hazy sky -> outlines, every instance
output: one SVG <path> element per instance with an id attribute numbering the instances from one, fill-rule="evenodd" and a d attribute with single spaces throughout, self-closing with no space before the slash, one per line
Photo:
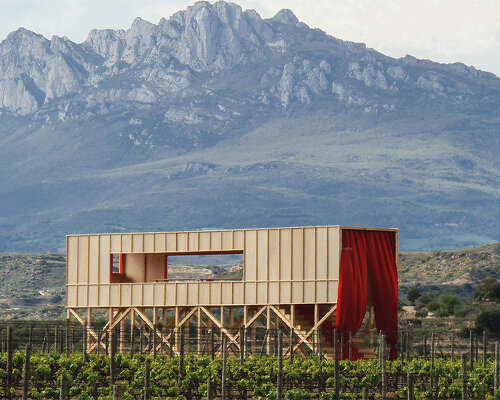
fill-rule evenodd
<path id="1" fill-rule="evenodd" d="M 401 57 L 407 54 L 440 62 L 461 62 L 500 75 L 500 0 L 237 0 L 244 9 L 253 8 L 264 18 L 272 17 L 281 8 L 290 8 L 299 19 L 312 27 L 319 28 L 340 39 L 366 43 L 370 47 L 394 57 Z M 139 16 L 156 24 L 161 17 L 167 17 L 179 9 L 184 9 L 195 1 L 175 0 L 0 0 L 0 40 L 4 39 L 8 33 L 22 26 L 49 38 L 53 35 L 65 36 L 76 42 L 83 42 L 91 28 L 127 29 L 135 17 Z"/>

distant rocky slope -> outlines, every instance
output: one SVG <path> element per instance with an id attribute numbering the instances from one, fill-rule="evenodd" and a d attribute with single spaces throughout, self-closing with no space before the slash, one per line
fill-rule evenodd
<path id="1" fill-rule="evenodd" d="M 64 316 L 65 278 L 65 255 L 50 253 L 0 253 L 0 319 L 37 319 L 58 318 Z M 409 289 L 415 288 L 422 292 L 431 291 L 435 293 L 456 293 L 463 299 L 471 299 L 475 288 L 487 278 L 500 276 L 500 242 L 479 247 L 458 250 L 417 253 L 399 253 L 399 281 L 401 297 L 404 298 Z M 170 264 L 169 275 L 170 279 L 195 278 L 229 278 L 240 279 L 242 275 L 242 262 L 231 265 L 212 266 L 200 265 Z"/>
<path id="2" fill-rule="evenodd" d="M 500 205 L 500 78 L 460 63 L 445 65 L 408 56 L 394 60 L 364 45 L 338 40 L 297 20 L 291 11 L 283 10 L 271 19 L 263 19 L 254 11 L 221 1 L 216 3 L 200 2 L 155 24 L 136 18 L 128 30 L 92 30 L 85 42 L 77 44 L 64 37 L 47 38 L 20 27 L 0 43 L 0 228 L 0 250 L 18 251 L 62 250 L 66 233 L 181 230 L 211 227 L 253 227 L 339 224 L 361 226 L 400 226 L 402 248 L 407 250 L 461 247 L 499 240 Z"/>

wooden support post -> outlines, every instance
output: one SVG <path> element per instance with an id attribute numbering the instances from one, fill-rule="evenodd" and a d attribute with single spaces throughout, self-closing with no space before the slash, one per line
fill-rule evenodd
<path id="1" fill-rule="evenodd" d="M 175 307 L 175 321 L 174 319 L 175 326 L 174 324 L 176 340 L 175 341 L 175 349 L 177 354 L 181 353 L 180 352 L 180 348 L 179 334 L 180 312 L 180 307 Z"/>
<path id="2" fill-rule="evenodd" d="M 7 368 L 6 390 L 7 398 L 10 399 L 11 397 L 11 389 L 13 385 L 13 330 L 11 326 L 7 326 L 7 361 L 6 370 Z"/>
<path id="3" fill-rule="evenodd" d="M 369 321 L 370 337 L 369 342 L 373 347 L 374 341 L 374 332 L 372 328 L 373 327 L 375 323 L 374 316 L 374 307 L 372 304 L 369 308 Z"/>
<path id="4" fill-rule="evenodd" d="M 435 347 L 435 335 L 433 332 L 431 335 L 431 353 L 430 355 L 431 359 L 431 363 L 430 367 L 432 371 L 434 369 L 434 365 Z"/>
<path id="5" fill-rule="evenodd" d="M 71 344 L 70 343 L 70 330 L 71 326 L 70 321 L 70 314 L 68 314 L 68 318 L 66 320 L 66 332 L 65 330 L 66 336 L 66 356 L 68 357 L 70 353 Z"/>
<path id="6" fill-rule="evenodd" d="M 405 344 L 406 358 L 407 362 L 409 361 L 410 353 L 411 353 L 410 340 L 409 332 L 406 332 L 406 339 Z"/>
<path id="7" fill-rule="evenodd" d="M 89 348 L 91 344 L 90 342 L 92 326 L 92 310 L 93 309 L 89 308 L 87 310 L 87 321 L 86 319 L 87 327 L 86 333 L 87 337 L 86 342 L 88 347 L 87 348 L 87 353 L 89 350 Z M 97 338 L 98 342 L 98 350 L 99 348 L 99 338 Z"/>
<path id="8" fill-rule="evenodd" d="M 178 384 L 180 385 L 184 377 L 184 354 L 185 350 L 184 341 L 184 328 L 182 327 L 180 328 L 179 329 L 178 335 L 179 343 L 179 357 L 178 378 Z"/>
<path id="9" fill-rule="evenodd" d="M 213 400 L 213 392 L 212 394 L 213 389 L 213 385 L 209 373 L 207 380 L 207 400 Z"/>
<path id="10" fill-rule="evenodd" d="M 462 377 L 461 375 L 462 383 L 462 397 L 461 395 L 462 400 L 466 400 L 467 398 L 467 378 L 466 373 L 467 375 L 467 370 L 466 355 L 464 354 L 462 354 Z"/>
<path id="11" fill-rule="evenodd" d="M 294 328 L 292 327 L 290 327 L 289 346 L 289 351 L 290 363 L 293 364 L 294 358 L 294 339 L 293 341 L 294 335 Z"/>
<path id="12" fill-rule="evenodd" d="M 153 355 L 154 359 L 156 359 L 157 351 L 157 326 L 155 323 L 153 326 L 153 333 L 152 331 L 153 337 L 153 342 L 152 340 L 153 348 Z"/>
<path id="13" fill-rule="evenodd" d="M 145 359 L 145 369 L 144 390 L 144 400 L 150 400 L 151 397 L 150 390 L 151 367 L 151 360 L 149 357 Z"/>
<path id="14" fill-rule="evenodd" d="M 266 319 L 267 339 L 267 355 L 271 355 L 271 336 L 270 332 L 271 326 L 271 309 L 268 305 L 266 312 Z"/>
<path id="15" fill-rule="evenodd" d="M 479 346 L 478 341 L 478 335 L 476 334 L 474 335 L 475 341 L 475 346 L 474 344 L 475 354 L 475 363 L 479 362 L 478 361 Z"/>
<path id="16" fill-rule="evenodd" d="M 227 375 L 227 351 L 226 338 L 224 335 L 222 338 L 222 371 L 221 382 L 222 386 L 221 391 L 221 398 L 222 400 L 226 400 L 227 396 L 226 373 Z"/>
<path id="17" fill-rule="evenodd" d="M 134 350 L 135 338 L 135 328 L 133 323 L 131 323 L 130 336 L 130 354 L 131 358 L 133 358 L 135 349 Z"/>
<path id="18" fill-rule="evenodd" d="M 200 308 L 198 306 L 197 313 L 197 351 L 198 355 L 201 355 L 202 351 L 202 312 Z"/>
<path id="19" fill-rule="evenodd" d="M 474 368 L 474 335 L 472 329 L 470 331 L 470 366 L 471 372 Z"/>
<path id="20" fill-rule="evenodd" d="M 144 328 L 141 322 L 140 335 L 139 352 L 141 354 L 143 354 L 143 344 Z"/>
<path id="21" fill-rule="evenodd" d="M 381 336 L 381 390 L 381 399 L 384 400 L 386 399 L 387 379 L 386 372 L 386 368 L 385 347 L 385 336 L 383 333 Z"/>
<path id="22" fill-rule="evenodd" d="M 121 400 L 122 397 L 121 392 L 121 385 L 119 385 L 115 384 L 114 386 L 113 384 L 113 400 Z"/>
<path id="23" fill-rule="evenodd" d="M 278 362 L 277 383 L 277 400 L 282 400 L 283 394 L 283 339 L 282 334 L 283 333 L 279 332 L 278 337 Z"/>
<path id="24" fill-rule="evenodd" d="M 64 330 L 61 330 L 60 332 L 59 343 L 60 347 L 59 350 L 60 354 L 62 354 L 64 350 Z"/>
<path id="25" fill-rule="evenodd" d="M 314 321 L 315 331 L 317 331 L 317 329 L 319 318 L 319 304 L 315 304 L 314 307 Z"/>
<path id="26" fill-rule="evenodd" d="M 455 349 L 455 337 L 453 333 L 452 335 L 451 352 L 451 359 L 452 363 L 454 361 Z"/>
<path id="27" fill-rule="evenodd" d="M 29 344 L 31 349 L 33 350 L 33 327 L 34 326 L 30 325 L 29 330 L 29 335 L 28 344 Z"/>
<path id="28" fill-rule="evenodd" d="M 318 343 L 318 355 L 320 360 L 324 359 L 323 358 L 323 353 L 322 340 L 322 336 L 321 327 L 318 327 L 317 333 Z"/>
<path id="29" fill-rule="evenodd" d="M 425 362 L 427 359 L 427 337 L 428 336 L 424 335 L 423 342 L 423 355 Z"/>
<path id="30" fill-rule="evenodd" d="M 28 343 L 26 346 L 25 358 L 23 374 L 23 400 L 28 400 L 29 398 L 29 391 L 30 369 L 30 361 L 31 345 Z"/>
<path id="31" fill-rule="evenodd" d="M 407 400 L 414 400 L 414 385 L 413 374 L 410 372 L 408 372 L 407 375 L 407 383 L 408 389 L 407 396 Z"/>
<path id="32" fill-rule="evenodd" d="M 334 375 L 335 389 L 336 397 L 338 398 L 340 397 L 340 393 L 339 370 L 339 359 L 338 338 L 338 331 L 335 327 L 334 332 Z"/>
<path id="33" fill-rule="evenodd" d="M 352 331 L 349 331 L 349 361 L 352 361 L 352 352 L 353 348 L 352 343 Z"/>
<path id="34" fill-rule="evenodd" d="M 239 330 L 239 334 L 240 352 L 240 363 L 242 364 L 244 363 L 245 355 L 245 329 L 242 325 Z"/>
<path id="35" fill-rule="evenodd" d="M 47 349 L 47 353 L 50 353 L 51 349 L 50 331 L 50 329 L 48 326 L 46 329 L 46 339 Z"/>
<path id="36" fill-rule="evenodd" d="M 67 379 L 67 378 L 65 374 L 61 374 L 60 377 L 60 400 L 68 400 Z"/>
<path id="37" fill-rule="evenodd" d="M 120 322 L 120 326 L 119 345 L 119 353 L 123 354 L 125 351 L 125 327 L 126 329 L 125 322 L 125 318 L 123 318 Z"/>
<path id="38" fill-rule="evenodd" d="M 494 369 L 494 390 L 497 390 L 499 387 L 499 344 L 497 340 L 495 343 L 495 350 Z"/>
<path id="39" fill-rule="evenodd" d="M 215 337 L 214 328 L 212 325 L 212 327 L 210 330 L 210 353 L 212 360 L 215 358 Z"/>
<path id="40" fill-rule="evenodd" d="M 165 330 L 167 327 L 167 308 L 162 308 L 162 332 L 165 332 Z"/>
<path id="41" fill-rule="evenodd" d="M 109 354 L 110 368 L 109 375 L 110 373 L 110 384 L 112 387 L 115 383 L 115 350 L 116 350 L 114 337 L 115 335 L 115 330 L 111 328 L 110 335 L 110 350 Z"/>
<path id="42" fill-rule="evenodd" d="M 82 344 L 83 360 L 85 364 L 87 361 L 87 347 L 88 349 L 87 342 L 87 323 L 85 322 L 83 326 L 82 341 L 83 342 Z"/>
<path id="43" fill-rule="evenodd" d="M 135 352 L 134 343 L 135 345 L 135 325 L 136 321 L 135 320 L 135 310 L 132 308 L 130 312 L 130 353 L 131 357 L 133 357 Z"/>
<path id="44" fill-rule="evenodd" d="M 483 333 L 482 343 L 483 351 L 483 368 L 486 369 L 487 361 L 487 343 L 486 330 L 484 330 Z"/>

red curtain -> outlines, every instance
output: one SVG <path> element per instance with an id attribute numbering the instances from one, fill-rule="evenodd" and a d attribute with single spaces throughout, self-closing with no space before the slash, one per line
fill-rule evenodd
<path id="1" fill-rule="evenodd" d="M 387 342 L 390 346 L 390 359 L 397 359 L 398 321 L 398 280 L 396 262 L 395 232 L 385 231 L 366 231 L 367 241 L 368 271 L 374 308 L 375 319 L 377 330 L 385 333 L 387 338 Z"/>
<path id="2" fill-rule="evenodd" d="M 367 253 L 366 240 L 363 231 L 347 230 L 342 230 L 342 246 L 337 308 L 336 320 L 338 329 L 342 331 L 352 331 L 353 334 L 359 330 L 364 317 L 367 305 Z"/>
<path id="3" fill-rule="evenodd" d="M 339 331 L 351 331 L 353 335 L 359 330 L 366 311 L 368 286 L 367 281 L 369 276 L 377 330 L 382 330 L 387 336 L 387 342 L 390 346 L 390 359 L 398 358 L 396 349 L 398 322 L 397 316 L 398 294 L 398 286 L 396 262 L 395 232 L 387 231 L 371 231 L 342 229 L 342 245 L 338 295 L 336 324 Z M 342 341 L 346 343 L 345 334 Z"/>

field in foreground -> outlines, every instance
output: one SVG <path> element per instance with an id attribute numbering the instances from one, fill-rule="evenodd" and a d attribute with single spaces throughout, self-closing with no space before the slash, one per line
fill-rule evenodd
<path id="1" fill-rule="evenodd" d="M 181 362 L 179 357 L 158 356 L 154 359 L 140 354 L 133 356 L 118 354 L 115 360 L 115 382 L 120 388 L 122 399 L 189 399 L 220 398 L 223 389 L 228 399 L 276 399 L 279 366 L 277 357 L 250 357 L 243 360 L 232 358 L 227 359 L 224 384 L 222 380 L 224 364 L 223 359 L 189 355 Z M 467 367 L 465 382 L 462 378 L 462 364 L 460 360 L 451 361 L 449 356 L 442 356 L 433 361 L 413 354 L 405 361 L 384 361 L 386 373 L 382 373 L 380 360 L 340 361 L 338 367 L 338 385 L 341 399 L 360 398 L 364 387 L 372 398 L 381 398 L 382 386 L 388 399 L 406 399 L 408 388 L 407 374 L 412 373 L 414 399 L 456 399 L 461 397 L 463 381 L 468 399 L 498 399 L 500 391 L 494 391 L 494 362 L 490 356 L 484 368 L 482 360 Z M 65 375 L 69 398 L 88 399 L 113 399 L 113 387 L 110 383 L 110 358 L 104 355 L 89 355 L 86 363 L 81 354 L 75 353 L 68 357 L 54 352 L 49 354 L 35 353 L 31 357 L 30 399 L 60 399 L 60 375 Z M 291 363 L 289 359 L 282 360 L 282 391 L 284 399 L 336 399 L 335 361 L 313 357 L 305 359 L 296 357 Z M 15 352 L 13 359 L 13 383 L 11 393 L 17 397 L 21 394 L 24 352 Z M 6 354 L 0 354 L 0 379 L 5 386 L 6 369 Z M 150 388 L 146 386 L 146 358 L 150 359 Z M 147 389 L 151 397 L 143 395 Z M 211 394 L 207 393 L 209 383 Z"/>

